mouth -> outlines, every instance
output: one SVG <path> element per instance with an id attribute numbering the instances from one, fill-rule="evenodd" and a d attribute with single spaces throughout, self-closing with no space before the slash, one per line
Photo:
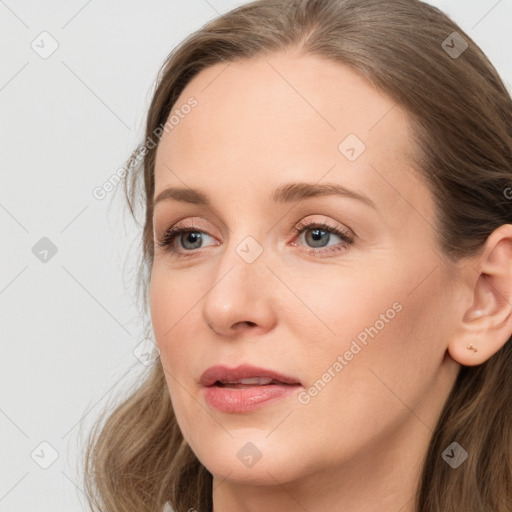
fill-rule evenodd
<path id="1" fill-rule="evenodd" d="M 235 368 L 230 368 L 220 365 L 209 367 L 203 374 L 200 379 L 200 384 L 205 387 L 215 386 L 240 388 L 249 387 L 275 385 L 301 385 L 300 381 L 294 377 L 279 373 L 273 370 L 249 365 L 241 365 Z"/>
<path id="2" fill-rule="evenodd" d="M 275 385 L 286 386 L 292 386 L 295 384 L 286 384 L 273 379 L 267 378 L 253 378 L 249 379 L 242 379 L 238 382 L 223 382 L 217 381 L 211 386 L 215 386 L 223 388 L 238 389 L 246 389 L 253 388 L 259 386 L 271 386 Z"/>
<path id="3" fill-rule="evenodd" d="M 232 369 L 221 366 L 210 367 L 202 376 L 200 382 L 203 387 L 206 403 L 211 407 L 225 413 L 238 413 L 249 412 L 281 399 L 288 397 L 302 387 L 300 381 L 296 378 L 278 373 L 271 370 L 244 365 Z"/>

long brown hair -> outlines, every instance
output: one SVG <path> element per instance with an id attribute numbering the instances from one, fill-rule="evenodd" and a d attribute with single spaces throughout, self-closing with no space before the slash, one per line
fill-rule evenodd
<path id="1" fill-rule="evenodd" d="M 411 118 L 416 168 L 435 199 L 437 241 L 445 256 L 453 261 L 479 253 L 488 236 L 500 225 L 512 223 L 511 201 L 506 192 L 512 183 L 512 101 L 498 73 L 475 42 L 441 10 L 417 0 L 258 0 L 233 10 L 210 22 L 182 42 L 170 54 L 161 68 L 147 118 L 145 141 L 131 154 L 124 183 L 127 203 L 135 218 L 138 207 L 143 210 L 142 253 L 140 272 L 144 304 L 148 303 L 147 292 L 153 257 L 152 223 L 154 187 L 154 164 L 159 135 L 186 84 L 202 70 L 216 63 L 228 63 L 295 47 L 309 54 L 348 66 L 405 109 Z M 91 508 L 105 512 L 159 512 L 168 501 L 177 512 L 212 510 L 212 477 L 186 444 L 176 422 L 160 361 L 150 367 L 143 383 L 111 411 L 106 409 L 89 436 L 85 457 L 85 484 Z M 510 512 L 512 499 L 512 344 L 509 340 L 503 348 L 481 366 L 462 367 L 433 434 L 424 464 L 415 507 L 418 512 Z M 453 441 L 468 451 L 468 459 L 455 471 L 440 456 Z"/>

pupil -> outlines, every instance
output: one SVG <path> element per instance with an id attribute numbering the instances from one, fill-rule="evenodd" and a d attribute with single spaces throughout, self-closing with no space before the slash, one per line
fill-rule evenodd
<path id="1" fill-rule="evenodd" d="M 195 232 L 188 232 L 190 233 L 186 233 L 184 247 L 187 248 L 187 247 L 186 243 L 191 242 L 193 246 L 195 243 L 195 246 L 190 248 L 194 249 L 200 246 L 201 240 L 201 233 Z"/>
<path id="2" fill-rule="evenodd" d="M 315 243 L 321 240 L 322 236 L 328 234 L 327 232 L 321 229 L 316 228 L 316 229 L 311 230 L 312 235 L 313 239 L 313 243 Z M 321 247 L 325 245 L 326 244 L 320 244 L 322 245 L 318 245 L 315 247 Z M 327 243 L 328 240 L 325 240 L 325 243 Z"/>

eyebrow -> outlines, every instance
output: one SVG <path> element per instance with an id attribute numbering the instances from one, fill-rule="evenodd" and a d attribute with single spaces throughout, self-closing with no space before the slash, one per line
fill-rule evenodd
<path id="1" fill-rule="evenodd" d="M 290 183 L 282 185 L 275 189 L 271 195 L 271 200 L 278 203 L 288 203 L 312 197 L 327 195 L 336 195 L 350 198 L 358 200 L 371 207 L 377 209 L 375 203 L 368 197 L 336 183 L 310 184 L 312 183 L 297 182 L 299 183 Z M 195 189 L 175 187 L 171 187 L 161 191 L 154 200 L 154 206 L 163 201 L 168 201 L 172 200 L 187 203 L 211 207 L 210 201 L 205 193 Z"/>

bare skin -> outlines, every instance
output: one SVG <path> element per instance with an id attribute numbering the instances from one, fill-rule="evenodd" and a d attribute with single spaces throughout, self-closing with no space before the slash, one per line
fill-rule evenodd
<path id="1" fill-rule="evenodd" d="M 511 299 L 512 281 L 512 225 L 506 225 L 494 232 L 479 257 L 456 264 L 448 262 L 435 243 L 434 200 L 409 160 L 411 134 L 406 112 L 348 68 L 316 57 L 287 52 L 245 62 L 206 68 L 188 84 L 174 107 L 178 108 L 192 96 L 199 102 L 159 143 L 155 171 L 155 197 L 170 186 L 202 191 L 211 201 L 210 207 L 173 200 L 160 201 L 154 208 L 154 237 L 159 240 L 172 224 L 203 234 L 197 249 L 185 234 L 174 239 L 172 254 L 157 245 L 152 271 L 150 297 L 153 326 L 176 416 L 183 435 L 203 465 L 213 474 L 214 512 L 273 511 L 414 512 L 413 500 L 427 447 L 441 411 L 462 364 L 480 364 L 503 346 L 512 331 Z M 303 386 L 297 393 L 246 413 L 222 413 L 207 404 L 199 380 L 203 371 L 216 363 L 232 367 L 244 363 L 268 368 L 297 378 Z M 372 200 L 374 207 L 350 196 L 320 195 L 286 203 L 272 202 L 271 193 L 280 185 L 297 182 L 341 185 Z M 322 222 L 352 234 L 352 244 L 327 229 L 315 242 L 315 227 L 294 231 L 299 222 Z M 249 442 L 256 446 L 262 458 L 249 468 L 236 454 Z M 263 252 L 249 264 L 236 249 Z M 353 137 L 339 150 L 339 144 L 351 133 L 366 145 L 364 152 Z M 315 393 L 309 391 L 320 378 L 326 385 Z M 372 325 L 375 329 L 364 345 L 360 340 Z M 478 352 L 466 349 L 469 342 L 480 346 Z"/>

